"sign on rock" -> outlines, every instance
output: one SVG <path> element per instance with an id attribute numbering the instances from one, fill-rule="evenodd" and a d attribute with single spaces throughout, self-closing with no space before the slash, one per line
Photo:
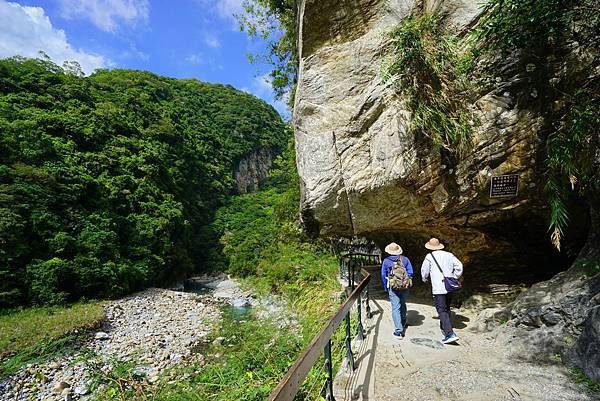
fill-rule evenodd
<path id="1" fill-rule="evenodd" d="M 494 176 L 491 178 L 490 193 L 490 197 L 499 197 L 516 196 L 518 191 L 518 174 L 510 174 L 508 175 Z"/>

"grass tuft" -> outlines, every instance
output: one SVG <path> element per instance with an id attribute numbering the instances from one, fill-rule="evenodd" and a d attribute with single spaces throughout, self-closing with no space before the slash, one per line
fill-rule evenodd
<path id="1" fill-rule="evenodd" d="M 79 303 L 68 306 L 38 307 L 3 311 L 0 317 L 0 378 L 13 373 L 25 364 L 44 360 L 60 353 L 73 344 L 79 335 L 98 326 L 102 320 L 104 313 L 103 303 L 96 301 L 87 303 Z"/>
<path id="2" fill-rule="evenodd" d="M 471 90 L 467 75 L 475 67 L 471 52 L 463 52 L 458 38 L 446 31 L 446 13 L 425 13 L 408 16 L 389 34 L 393 55 L 383 70 L 384 81 L 391 82 L 399 94 L 407 99 L 407 106 L 412 113 L 410 129 L 415 133 L 429 138 L 436 149 L 442 147 L 451 152 L 461 153 L 467 150 L 470 144 L 471 129 L 476 122 L 472 115 L 467 110 L 467 99 Z"/>
<path id="3" fill-rule="evenodd" d="M 578 384 L 583 384 L 590 390 L 594 392 L 600 392 L 600 383 L 597 382 L 592 378 L 588 376 L 581 370 L 577 368 L 571 368 L 569 371 L 574 382 Z"/>

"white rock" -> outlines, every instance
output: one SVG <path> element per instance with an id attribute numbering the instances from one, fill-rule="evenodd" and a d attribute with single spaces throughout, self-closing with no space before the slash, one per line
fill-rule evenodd
<path id="1" fill-rule="evenodd" d="M 251 305 L 249 300 L 246 298 L 238 298 L 230 301 L 231 305 L 235 307 L 246 307 Z"/>
<path id="2" fill-rule="evenodd" d="M 75 387 L 73 391 L 75 394 L 80 395 L 85 395 L 89 393 L 89 389 L 84 385 L 78 385 L 80 386 Z"/>
<path id="3" fill-rule="evenodd" d="M 106 340 L 110 338 L 110 336 L 105 332 L 97 332 L 95 335 L 95 339 L 100 340 Z"/>

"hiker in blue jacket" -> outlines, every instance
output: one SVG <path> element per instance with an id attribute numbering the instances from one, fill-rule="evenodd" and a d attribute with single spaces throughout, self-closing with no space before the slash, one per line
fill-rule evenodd
<path id="1" fill-rule="evenodd" d="M 413 268 L 408 258 L 402 255 L 403 250 L 397 243 L 393 242 L 385 246 L 385 251 L 389 256 L 383 260 L 381 270 L 381 276 L 384 289 L 388 294 L 390 299 L 392 310 L 392 316 L 395 327 L 394 336 L 400 339 L 404 337 L 407 324 L 407 313 L 406 300 L 410 289 L 398 290 L 389 288 L 388 281 L 388 276 L 390 276 L 394 262 L 402 257 L 402 262 L 409 277 L 413 277 Z"/>

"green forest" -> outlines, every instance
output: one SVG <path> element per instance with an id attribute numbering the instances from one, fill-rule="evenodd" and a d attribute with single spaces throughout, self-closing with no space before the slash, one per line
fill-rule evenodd
<path id="1" fill-rule="evenodd" d="M 0 251 L 0 307 L 34 304 L 59 304 L 85 298 L 115 297 L 150 285 L 180 278 L 190 272 L 205 269 L 205 260 L 218 239 L 210 225 L 217 209 L 234 192 L 233 167 L 237 160 L 255 149 L 267 146 L 278 152 L 285 148 L 289 136 L 278 113 L 263 101 L 230 86 L 204 83 L 194 79 L 180 80 L 162 77 L 146 72 L 123 70 L 98 70 L 87 78 L 76 69 L 62 68 L 45 59 L 14 58 L 0 60 Z"/>

